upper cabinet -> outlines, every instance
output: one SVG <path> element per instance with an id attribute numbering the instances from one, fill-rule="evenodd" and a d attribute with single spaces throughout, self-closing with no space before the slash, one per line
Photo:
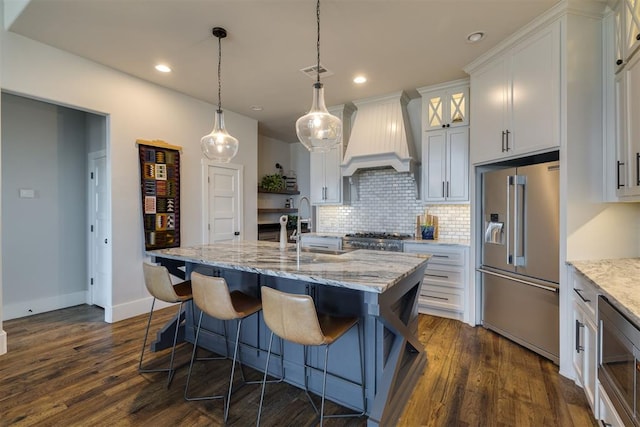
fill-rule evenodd
<path id="1" fill-rule="evenodd" d="M 500 54 L 480 66 L 470 71 L 473 100 L 471 104 L 471 131 L 473 143 L 471 147 L 471 163 L 479 163 L 521 156 L 549 150 L 560 146 L 560 22 L 556 21 L 524 38 Z"/>
<path id="2" fill-rule="evenodd" d="M 463 79 L 444 84 L 420 88 L 417 90 L 422 96 L 422 177 L 421 196 L 423 201 L 429 203 L 469 203 L 469 116 L 468 112 L 469 80 Z"/>
<path id="3" fill-rule="evenodd" d="M 469 84 L 467 79 L 463 79 L 440 85 L 418 88 L 418 92 L 422 95 L 422 115 L 423 131 L 454 127 L 469 125 L 468 108 Z"/>
<path id="4" fill-rule="evenodd" d="M 615 5 L 613 14 L 612 43 L 607 46 L 613 50 L 615 63 L 610 70 L 609 78 L 613 81 L 613 109 L 614 125 L 613 140 L 610 150 L 614 152 L 615 158 L 605 157 L 605 169 L 608 175 L 607 187 L 605 191 L 605 198 L 609 201 L 640 201 L 640 121 L 636 119 L 640 113 L 640 55 L 637 51 L 640 44 L 640 0 L 619 0 Z M 615 197 L 610 196 L 610 190 L 615 190 Z"/>
<path id="5" fill-rule="evenodd" d="M 640 121 L 636 118 L 640 116 L 640 55 L 635 55 L 615 77 L 616 117 L 616 162 L 615 166 L 616 182 L 616 195 L 624 200 L 632 196 L 635 201 L 640 197 Z"/>
<path id="6" fill-rule="evenodd" d="M 331 114 L 338 117 L 342 120 L 343 130 L 342 142 L 327 153 L 310 152 L 310 195 L 311 203 L 315 205 L 338 205 L 348 202 L 348 179 L 342 177 L 341 165 L 345 148 L 350 134 L 351 126 L 351 117 L 355 109 L 352 104 L 346 104 L 333 107 L 328 109 Z"/>
<path id="7" fill-rule="evenodd" d="M 620 0 L 616 3 L 614 11 L 615 33 L 614 39 L 615 41 L 615 56 L 616 66 L 618 70 L 624 67 L 629 61 L 640 45 L 640 0 Z"/>

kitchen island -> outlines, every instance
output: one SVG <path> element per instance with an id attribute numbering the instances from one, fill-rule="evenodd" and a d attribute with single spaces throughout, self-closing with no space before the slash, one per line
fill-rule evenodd
<path id="1" fill-rule="evenodd" d="M 241 241 L 235 242 L 151 251 L 147 254 L 179 276 L 183 265 L 186 278 L 194 271 L 226 278 L 231 290 L 238 289 L 258 297 L 260 286 L 267 286 L 287 292 L 312 295 L 319 311 L 327 314 L 360 317 L 364 337 L 366 392 L 366 411 L 369 425 L 393 425 L 398 418 L 426 363 L 426 352 L 417 337 L 417 298 L 429 256 L 364 250 L 327 252 L 301 252 L 299 258 L 294 244 L 280 250 L 278 243 L 262 241 Z M 360 374 L 357 330 L 352 330 L 332 345 L 328 367 L 327 398 L 339 404 L 357 410 L 363 410 L 360 388 Z M 243 322 L 240 354 L 243 364 L 264 370 L 269 332 L 260 313 Z M 303 347 L 285 342 L 283 363 L 285 381 L 299 387 L 304 386 Z M 216 334 L 224 330 L 222 322 L 207 317 L 198 344 L 223 355 L 231 341 L 226 342 Z M 194 342 L 194 320 L 199 312 L 189 303 L 186 314 L 185 340 Z M 308 387 L 317 394 L 322 389 L 322 372 L 311 369 Z M 322 368 L 322 358 L 317 348 L 311 348 L 309 358 L 312 366 Z M 277 361 L 269 364 L 269 374 L 281 377 L 281 364 Z M 234 337 L 233 326 L 228 325 L 228 337 Z"/>

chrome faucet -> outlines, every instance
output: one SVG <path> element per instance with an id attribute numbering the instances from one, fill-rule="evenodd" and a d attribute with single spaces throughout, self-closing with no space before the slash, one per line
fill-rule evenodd
<path id="1" fill-rule="evenodd" d="M 301 217 L 303 202 L 306 201 L 308 207 L 309 217 L 305 220 L 308 225 L 308 230 L 311 231 L 311 206 L 309 198 L 305 196 L 300 198 L 299 203 L 296 234 L 295 237 L 297 249 L 298 261 L 299 263 L 299 258 L 301 247 L 301 225 L 302 221 Z"/>

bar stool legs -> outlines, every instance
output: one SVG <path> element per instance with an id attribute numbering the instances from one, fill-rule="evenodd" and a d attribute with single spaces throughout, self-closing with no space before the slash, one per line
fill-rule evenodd
<path id="1" fill-rule="evenodd" d="M 326 383 L 329 349 L 330 345 L 325 345 L 325 349 L 323 373 L 323 383 L 321 399 L 321 406 L 319 411 L 308 390 L 308 375 L 306 374 L 307 368 L 313 368 L 307 364 L 307 346 L 304 346 L 304 373 L 305 393 L 311 404 L 314 410 L 320 417 L 320 426 L 322 426 L 325 418 L 354 417 L 359 417 L 365 415 L 366 411 L 365 379 L 364 356 L 364 344 L 362 334 L 360 327 L 360 320 L 355 325 L 357 329 L 360 354 L 361 381 L 361 385 L 363 408 L 362 412 L 342 414 L 325 415 L 324 411 L 326 391 Z M 266 381 L 273 340 L 274 332 L 271 332 L 270 337 L 266 362 L 262 385 L 262 387 L 256 426 L 260 425 L 261 414 L 263 405 Z"/>
<path id="2" fill-rule="evenodd" d="M 161 372 L 168 372 L 167 388 L 169 388 L 175 375 L 174 362 L 175 352 L 179 327 L 182 313 L 182 302 L 179 303 L 175 326 L 175 330 L 173 344 L 170 359 L 169 368 L 149 369 L 143 367 L 143 360 L 147 341 L 156 298 L 154 298 L 152 302 L 151 310 L 149 314 L 145 335 L 143 342 L 138 368 L 138 372 L 142 373 Z"/>
<path id="3" fill-rule="evenodd" d="M 202 396 L 196 397 L 190 397 L 188 394 L 189 387 L 193 364 L 194 360 L 198 361 L 219 360 L 226 359 L 228 355 L 223 356 L 219 357 L 199 358 L 196 357 L 197 350 L 198 346 L 198 342 L 201 326 L 203 316 L 203 312 L 201 310 L 200 314 L 195 336 L 195 338 L 188 373 L 184 394 L 184 399 L 190 401 L 207 400 L 220 399 L 224 399 L 223 395 Z M 225 349 L 227 348 L 226 341 L 226 323 L 225 326 Z"/>

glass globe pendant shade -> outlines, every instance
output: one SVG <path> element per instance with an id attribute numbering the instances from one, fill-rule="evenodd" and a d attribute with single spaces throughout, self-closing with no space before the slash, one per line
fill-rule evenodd
<path id="1" fill-rule="evenodd" d="M 222 110 L 216 110 L 215 121 L 214 127 L 211 133 L 201 138 L 201 149 L 207 158 L 216 162 L 227 163 L 237 154 L 239 145 L 238 139 L 230 135 L 226 130 L 224 126 L 224 118 Z"/>
<path id="2" fill-rule="evenodd" d="M 341 142 L 342 126 L 341 120 L 327 111 L 324 100 L 324 91 L 322 83 L 316 82 L 313 87 L 313 101 L 310 111 L 296 121 L 296 132 L 299 140 L 310 152 L 328 152 L 335 146 Z"/>

